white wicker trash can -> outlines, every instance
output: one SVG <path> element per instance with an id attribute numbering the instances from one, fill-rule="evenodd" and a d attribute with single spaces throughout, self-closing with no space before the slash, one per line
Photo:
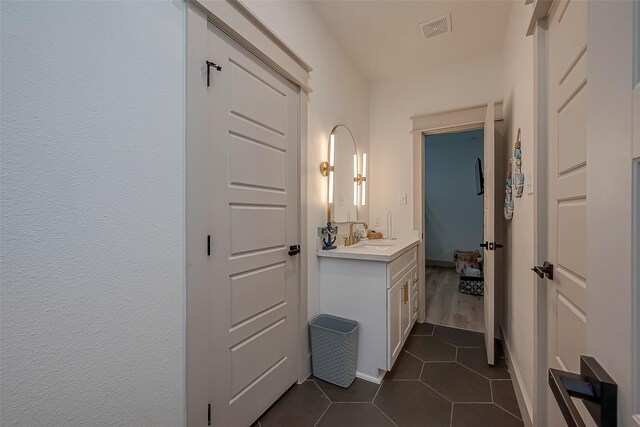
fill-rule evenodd
<path id="1" fill-rule="evenodd" d="M 312 367 L 313 375 L 320 379 L 345 388 L 350 386 L 355 378 L 357 362 L 359 327 L 358 322 L 351 320 L 329 315 L 322 314 L 315 317 L 309 321 L 310 331 Z"/>

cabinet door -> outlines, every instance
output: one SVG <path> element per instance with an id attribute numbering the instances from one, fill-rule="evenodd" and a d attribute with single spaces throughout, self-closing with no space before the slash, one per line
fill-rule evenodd
<path id="1" fill-rule="evenodd" d="M 410 325 L 410 329 L 417 320 L 418 316 L 418 269 L 417 265 L 412 269 L 411 278 L 410 291 L 409 293 L 410 297 L 409 304 L 411 308 L 411 312 L 410 317 L 411 318 Z"/>
<path id="2" fill-rule="evenodd" d="M 391 369 L 402 347 L 403 340 L 401 318 L 403 302 L 402 300 L 403 294 L 403 286 L 406 275 L 399 280 L 388 290 L 387 303 L 387 349 L 388 353 L 387 358 L 387 371 Z"/>
<path id="3" fill-rule="evenodd" d="M 417 317 L 417 309 L 418 305 L 417 296 L 417 266 L 414 266 L 407 275 L 402 284 L 407 289 L 403 291 L 402 322 L 403 343 L 408 336 Z"/>
<path id="4" fill-rule="evenodd" d="M 402 288 L 401 291 L 401 316 L 402 338 L 402 342 L 404 343 L 410 332 L 412 323 L 411 320 L 411 312 L 410 295 L 413 277 L 412 271 L 409 271 L 403 278 L 400 284 Z"/>

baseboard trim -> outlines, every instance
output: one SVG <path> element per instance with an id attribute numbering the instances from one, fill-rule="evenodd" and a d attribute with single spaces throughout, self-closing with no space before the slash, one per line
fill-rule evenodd
<path id="1" fill-rule="evenodd" d="M 500 332 L 502 336 L 503 349 L 507 360 L 508 368 L 511 374 L 511 378 L 518 403 L 525 427 L 533 427 L 532 414 L 526 400 L 524 392 L 521 385 L 522 384 L 521 375 L 519 369 L 514 365 L 508 341 L 507 340 L 502 327 L 500 327 Z"/>
<path id="2" fill-rule="evenodd" d="M 439 267 L 454 268 L 456 264 L 452 261 L 432 260 L 426 259 L 425 261 L 425 265 L 428 266 Z"/>
<path id="3" fill-rule="evenodd" d="M 381 384 L 383 378 L 386 373 L 386 371 L 381 371 L 381 373 L 378 378 L 370 375 L 364 374 L 360 372 L 356 371 L 356 377 L 364 380 L 378 384 Z"/>

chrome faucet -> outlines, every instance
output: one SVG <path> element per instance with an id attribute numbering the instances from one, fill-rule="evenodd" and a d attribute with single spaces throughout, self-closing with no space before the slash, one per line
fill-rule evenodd
<path id="1" fill-rule="evenodd" d="M 362 224 L 367 232 L 368 230 L 368 225 L 366 222 L 362 221 L 354 221 L 350 223 L 349 228 L 349 235 L 345 240 L 345 246 L 349 246 L 353 245 L 357 243 L 356 238 L 356 237 L 353 230 L 353 226 L 357 224 Z"/>

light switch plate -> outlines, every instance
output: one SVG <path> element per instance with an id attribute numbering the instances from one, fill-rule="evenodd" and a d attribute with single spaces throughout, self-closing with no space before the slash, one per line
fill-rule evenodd
<path id="1" fill-rule="evenodd" d="M 406 205 L 407 203 L 407 193 L 405 192 L 406 193 L 401 193 L 399 197 L 399 201 L 400 205 Z"/>
<path id="2" fill-rule="evenodd" d="M 529 172 L 525 172 L 525 190 L 526 194 L 530 195 L 534 193 L 534 188 L 532 176 L 532 171 L 527 171 Z"/>

